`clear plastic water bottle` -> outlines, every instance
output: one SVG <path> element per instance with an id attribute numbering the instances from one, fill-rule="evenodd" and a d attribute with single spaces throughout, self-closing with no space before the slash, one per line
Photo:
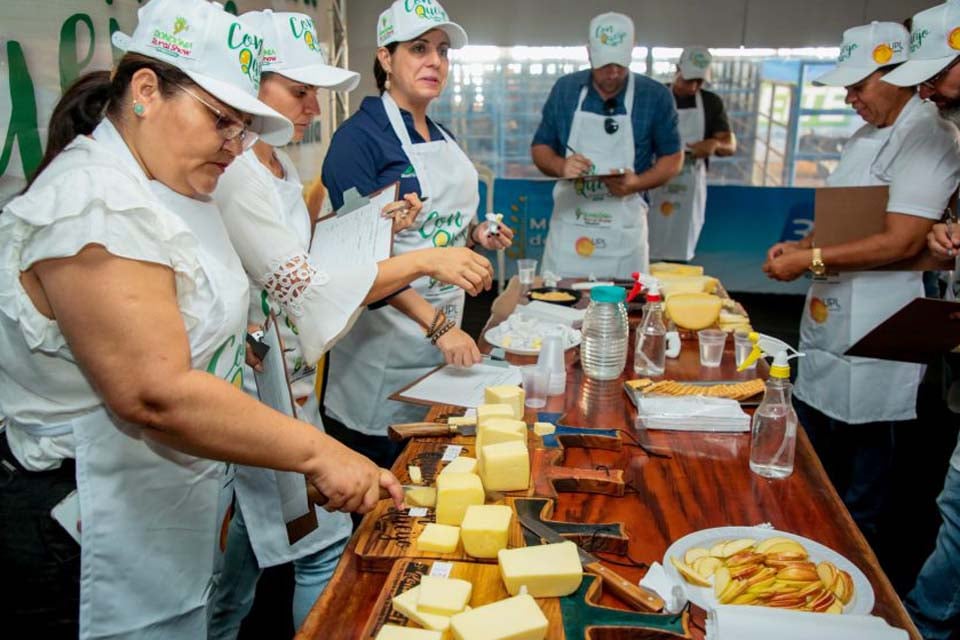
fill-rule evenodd
<path id="1" fill-rule="evenodd" d="M 790 370 L 786 352 L 781 352 L 775 359 L 771 369 L 764 396 L 754 415 L 752 426 L 752 438 L 749 464 L 752 471 L 760 476 L 768 478 L 786 478 L 793 473 L 798 419 L 792 405 L 792 385 L 789 380 Z"/>
<path id="2" fill-rule="evenodd" d="M 662 376 L 665 370 L 666 328 L 663 318 L 663 307 L 658 289 L 653 285 L 647 291 L 647 303 L 644 307 L 642 322 L 636 333 L 636 343 L 634 357 L 634 371 L 636 375 L 645 376 Z"/>
<path id="3" fill-rule="evenodd" d="M 586 376 L 595 380 L 610 380 L 618 378 L 624 370 L 627 355 L 629 326 L 625 304 L 626 292 L 622 287 L 610 286 L 597 286 L 590 290 L 591 301 L 584 318 L 582 329 L 581 358 L 583 370 Z"/>

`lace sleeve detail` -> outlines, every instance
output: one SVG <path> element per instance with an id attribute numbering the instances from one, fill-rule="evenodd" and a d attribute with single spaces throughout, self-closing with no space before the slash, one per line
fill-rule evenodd
<path id="1" fill-rule="evenodd" d="M 318 269 L 311 264 L 306 254 L 301 253 L 285 259 L 275 261 L 271 266 L 270 271 L 261 278 L 264 289 L 272 300 L 279 304 L 290 314 L 296 317 L 301 317 L 304 312 L 304 306 L 315 294 L 317 288 L 327 284 L 330 280 L 329 275 L 324 271 Z"/>

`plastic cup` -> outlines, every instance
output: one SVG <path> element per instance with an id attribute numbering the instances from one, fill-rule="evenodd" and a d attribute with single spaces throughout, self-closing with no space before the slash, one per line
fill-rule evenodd
<path id="1" fill-rule="evenodd" d="M 527 285 L 532 285 L 534 282 L 537 263 L 537 259 L 517 259 L 517 265 L 518 275 L 520 284 Z"/>
<path id="2" fill-rule="evenodd" d="M 543 338 L 538 359 L 537 366 L 549 372 L 548 395 L 553 396 L 565 393 L 566 371 L 564 357 L 564 340 L 562 335 L 555 331 L 547 333 Z"/>
<path id="3" fill-rule="evenodd" d="M 701 365 L 705 367 L 719 367 L 721 363 L 727 335 L 723 330 L 699 330 L 698 337 Z"/>
<path id="4" fill-rule="evenodd" d="M 546 404 L 550 375 L 549 371 L 536 365 L 528 365 L 520 368 L 522 377 L 522 384 L 525 394 L 525 406 L 532 408 L 543 408 Z"/>
<path id="5" fill-rule="evenodd" d="M 754 344 L 749 338 L 749 333 L 741 330 L 734 333 L 735 358 L 735 362 L 738 369 L 751 353 L 753 349 Z M 749 369 L 756 369 L 756 361 L 746 368 Z"/>

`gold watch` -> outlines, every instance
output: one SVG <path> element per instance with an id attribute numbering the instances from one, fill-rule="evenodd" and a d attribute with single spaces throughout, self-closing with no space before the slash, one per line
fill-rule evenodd
<path id="1" fill-rule="evenodd" d="M 812 248 L 812 257 L 810 271 L 816 276 L 823 276 L 826 272 L 826 266 L 822 258 L 822 250 L 819 248 Z"/>

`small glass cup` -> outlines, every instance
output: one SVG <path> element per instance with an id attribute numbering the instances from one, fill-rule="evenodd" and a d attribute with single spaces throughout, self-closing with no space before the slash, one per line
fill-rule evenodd
<path id="1" fill-rule="evenodd" d="M 741 330 L 734 332 L 735 362 L 738 369 L 751 353 L 755 344 L 749 338 L 749 332 Z M 756 361 L 755 361 L 745 369 L 747 370 L 756 368 Z"/>
<path id="2" fill-rule="evenodd" d="M 721 363 L 725 344 L 727 336 L 726 332 L 719 330 L 707 329 L 698 332 L 698 336 L 701 365 L 705 367 L 719 367 Z"/>
<path id="3" fill-rule="evenodd" d="M 522 384 L 525 394 L 525 406 L 536 409 L 543 408 L 546 404 L 550 375 L 550 371 L 537 365 L 527 365 L 521 367 Z"/>
<path id="4" fill-rule="evenodd" d="M 537 263 L 537 259 L 517 259 L 517 271 L 520 284 L 527 286 L 532 286 L 534 283 Z"/>

